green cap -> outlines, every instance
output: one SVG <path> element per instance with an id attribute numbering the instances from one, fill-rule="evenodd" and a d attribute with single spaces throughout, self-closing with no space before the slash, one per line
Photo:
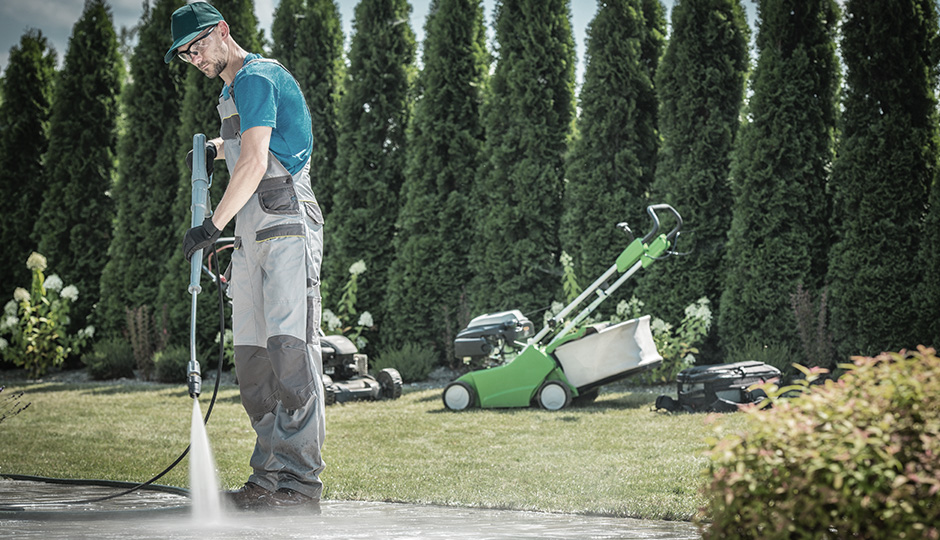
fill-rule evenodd
<path id="1" fill-rule="evenodd" d="M 176 10 L 171 17 L 171 30 L 174 41 L 165 56 L 165 63 L 169 63 L 175 55 L 178 48 L 192 40 L 202 31 L 224 20 L 221 14 L 211 5 L 204 1 L 198 1 L 186 5 Z"/>

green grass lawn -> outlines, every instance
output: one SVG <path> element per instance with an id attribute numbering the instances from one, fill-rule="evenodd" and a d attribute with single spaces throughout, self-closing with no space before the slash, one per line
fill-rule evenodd
<path id="1" fill-rule="evenodd" d="M 327 407 L 327 438 L 322 449 L 328 466 L 323 475 L 326 499 L 387 501 L 557 512 L 571 512 L 656 519 L 689 520 L 705 502 L 698 488 L 703 482 L 705 439 L 721 429 L 734 429 L 741 420 L 739 414 L 724 415 L 718 423 L 707 422 L 705 415 L 669 414 L 651 411 L 656 395 L 675 389 L 615 385 L 604 388 L 595 404 L 552 412 L 535 409 L 449 411 L 442 405 L 440 388 L 406 388 L 400 400 L 341 404 Z M 8 384 L 0 399 L 22 390 L 30 408 L 0 423 L 0 473 L 143 482 L 167 467 L 189 443 L 192 403 L 184 386 L 131 383 L 26 383 L 19 381 Z M 207 428 L 223 487 L 238 487 L 247 479 L 254 436 L 239 401 L 237 387 L 223 385 Z M 184 462 L 157 483 L 188 487 L 188 464 Z M 213 383 L 206 381 L 200 402 L 203 412 L 207 410 Z"/>

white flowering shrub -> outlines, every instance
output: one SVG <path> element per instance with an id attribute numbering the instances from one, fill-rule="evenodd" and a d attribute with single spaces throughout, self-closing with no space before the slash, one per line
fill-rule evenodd
<path id="1" fill-rule="evenodd" d="M 359 276 L 367 270 L 364 260 L 359 260 L 351 265 L 349 269 L 350 278 L 345 285 L 335 312 L 329 309 L 324 309 L 322 315 L 322 324 L 327 335 L 344 335 L 354 342 L 359 350 L 363 350 L 368 343 L 368 339 L 363 333 L 372 329 L 376 325 L 370 312 L 366 311 L 358 313 L 356 309 Z"/>
<path id="2" fill-rule="evenodd" d="M 34 252 L 29 257 L 26 264 L 32 275 L 31 289 L 16 288 L 13 299 L 5 304 L 3 316 L 0 320 L 0 357 L 26 370 L 31 377 L 41 377 L 51 367 L 61 365 L 70 354 L 75 353 L 94 335 L 94 327 L 89 326 L 72 335 L 68 333 L 70 304 L 78 298 L 79 290 L 73 285 L 65 286 L 57 275 L 51 275 L 47 278 L 43 273 L 47 265 L 46 257 Z"/>
<path id="3" fill-rule="evenodd" d="M 662 365 L 639 376 L 639 381 L 647 383 L 668 383 L 675 382 L 677 373 L 695 364 L 695 356 L 699 351 L 696 346 L 707 336 L 712 320 L 712 315 L 709 299 L 703 297 L 685 308 L 683 319 L 678 329 L 658 318 L 652 319 L 650 325 L 653 339 L 659 353 L 663 358 Z M 612 319 L 612 323 L 633 319 L 642 316 L 644 304 L 634 296 L 628 301 L 621 301 L 616 308 L 616 314 Z"/>

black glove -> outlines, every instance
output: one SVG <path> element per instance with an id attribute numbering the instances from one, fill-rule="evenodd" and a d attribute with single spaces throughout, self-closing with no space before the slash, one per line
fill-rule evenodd
<path id="1" fill-rule="evenodd" d="M 183 253 L 187 261 L 190 261 L 194 253 L 198 250 L 211 246 L 221 236 L 221 231 L 215 226 L 210 218 L 206 218 L 202 225 L 190 228 L 185 234 L 182 247 Z"/>
<path id="2" fill-rule="evenodd" d="M 214 171 L 214 162 L 217 156 L 217 149 L 214 143 L 208 142 L 207 141 L 205 151 L 206 171 L 208 177 L 211 177 Z M 193 168 L 193 152 L 191 149 L 186 156 L 186 165 L 191 172 Z"/>

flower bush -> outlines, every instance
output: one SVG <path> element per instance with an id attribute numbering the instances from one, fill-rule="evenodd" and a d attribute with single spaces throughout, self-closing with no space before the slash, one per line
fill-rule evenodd
<path id="1" fill-rule="evenodd" d="M 3 318 L 0 322 L 0 355 L 3 359 L 23 368 L 34 378 L 43 376 L 50 367 L 61 365 L 70 354 L 75 353 L 94 335 L 94 329 L 91 325 L 70 336 L 68 332 L 70 304 L 78 298 L 79 290 L 73 285 L 66 286 L 57 275 L 44 276 L 47 261 L 41 254 L 33 252 L 25 263 L 33 275 L 30 289 L 15 288 L 14 298 L 5 304 Z"/>
<path id="2" fill-rule="evenodd" d="M 886 353 L 874 358 L 853 357 L 854 363 L 839 366 L 848 370 L 839 380 L 810 385 L 813 380 L 824 375 L 826 369 L 799 367 L 808 377 L 798 384 L 782 387 L 770 383 L 759 385 L 768 395 L 771 408 L 745 407 L 745 430 L 710 443 L 707 494 L 709 502 L 702 515 L 711 521 L 704 530 L 704 539 L 812 539 L 849 538 L 940 539 L 940 360 L 933 349 L 921 348 L 915 352 Z M 800 394 L 790 400 L 782 397 L 795 392 Z"/>
<path id="3" fill-rule="evenodd" d="M 366 347 L 368 340 L 364 332 L 372 329 L 375 325 L 372 314 L 367 311 L 360 313 L 356 312 L 356 306 L 359 276 L 366 271 L 366 264 L 362 259 L 351 265 L 349 269 L 350 277 L 344 286 L 342 294 L 338 303 L 336 312 L 329 309 L 323 309 L 322 321 L 326 335 L 344 335 L 354 342 L 360 351 Z M 351 322 L 355 320 L 355 325 Z"/>

